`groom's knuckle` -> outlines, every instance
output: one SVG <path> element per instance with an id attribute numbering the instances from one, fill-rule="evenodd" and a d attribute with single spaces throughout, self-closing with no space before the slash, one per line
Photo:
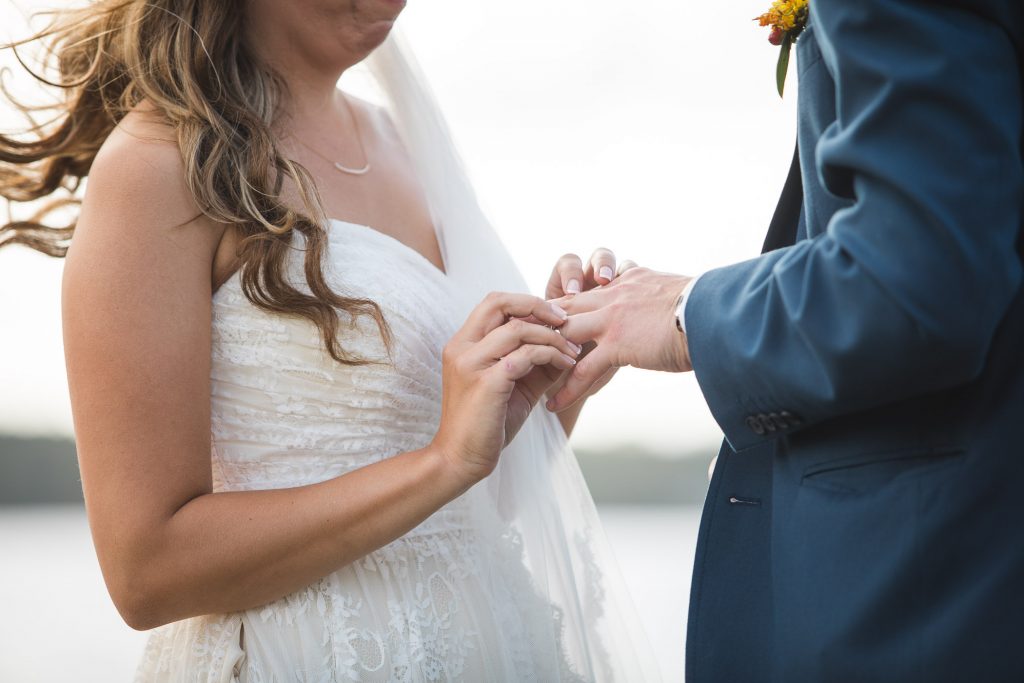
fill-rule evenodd
<path id="1" fill-rule="evenodd" d="M 628 301 L 629 299 L 629 293 L 633 290 L 628 285 L 624 284 L 624 289 L 618 292 L 618 296 L 611 300 L 605 308 L 606 320 L 609 326 L 615 325 L 620 318 L 628 311 L 629 307 Z"/>
<path id="2" fill-rule="evenodd" d="M 638 286 L 635 276 L 626 277 L 636 269 L 632 269 L 623 274 L 624 279 L 620 282 L 615 294 L 619 299 L 626 298 L 635 294 Z"/>
<path id="3" fill-rule="evenodd" d="M 627 313 L 626 306 L 619 303 L 610 305 L 606 319 L 604 341 L 609 342 L 615 342 L 622 338 L 624 330 L 624 326 L 622 322 L 622 316 Z"/>
<path id="4" fill-rule="evenodd" d="M 641 291 L 641 286 L 635 278 L 622 280 L 612 293 L 613 299 L 613 304 L 616 310 L 616 315 L 621 315 L 630 305 L 630 301 L 634 304 L 643 299 L 637 299 L 645 294 Z"/>

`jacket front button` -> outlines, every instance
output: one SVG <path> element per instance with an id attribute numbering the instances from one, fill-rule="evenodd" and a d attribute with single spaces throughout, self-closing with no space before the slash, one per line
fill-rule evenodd
<path id="1" fill-rule="evenodd" d="M 746 424 L 754 433 L 760 436 L 765 434 L 765 426 L 759 418 L 760 417 L 751 415 L 746 418 Z"/>

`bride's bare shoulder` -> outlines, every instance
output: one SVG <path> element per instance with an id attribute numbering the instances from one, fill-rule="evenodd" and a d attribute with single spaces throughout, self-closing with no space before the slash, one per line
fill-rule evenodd
<path id="1" fill-rule="evenodd" d="M 137 220 L 160 217 L 160 222 L 185 222 L 197 213 L 198 209 L 187 188 L 184 165 L 174 128 L 161 117 L 152 107 L 142 103 L 122 118 L 103 141 L 91 165 L 86 185 L 83 210 L 94 209 L 110 215 L 126 210 Z"/>
<path id="2" fill-rule="evenodd" d="M 101 255 L 85 248 L 76 249 L 80 244 L 102 243 L 119 245 L 123 254 L 104 254 L 109 259 L 144 253 L 168 241 L 178 244 L 196 258 L 210 263 L 225 228 L 203 214 L 188 188 L 185 166 L 174 129 L 149 105 L 142 103 L 122 118 L 107 136 L 98 150 L 89 170 L 71 251 L 88 251 L 93 259 Z M 76 258 L 69 252 L 69 264 Z"/>

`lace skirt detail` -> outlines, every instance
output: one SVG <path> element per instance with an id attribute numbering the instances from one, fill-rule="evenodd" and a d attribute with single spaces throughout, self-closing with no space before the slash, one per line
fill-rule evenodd
<path id="1" fill-rule="evenodd" d="M 135 679 L 136 683 L 328 683 L 347 681 L 411 683 L 442 681 L 499 682 L 585 680 L 570 671 L 553 635 L 559 632 L 559 613 L 534 593 L 527 572 L 514 553 L 514 542 L 508 543 L 506 557 L 488 557 L 470 529 L 433 529 L 428 527 L 409 534 L 358 561 L 274 602 L 241 612 L 194 617 L 157 628 L 150 634 Z"/>

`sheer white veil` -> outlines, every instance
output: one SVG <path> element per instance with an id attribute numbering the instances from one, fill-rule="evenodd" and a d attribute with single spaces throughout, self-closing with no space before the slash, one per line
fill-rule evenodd
<path id="1" fill-rule="evenodd" d="M 651 683 L 662 680 L 650 646 L 619 573 L 579 466 L 557 417 L 539 405 L 504 452 L 494 473 L 468 492 L 480 538 L 495 541 L 482 549 L 495 591 L 512 589 L 522 596 L 522 613 L 504 616 L 531 631 L 532 643 L 546 643 L 548 649 L 533 647 L 527 655 L 540 683 L 599 682 Z M 456 308 L 460 323 L 490 290 L 530 292 L 519 270 L 479 206 L 447 126 L 405 39 L 396 31 L 353 72 L 363 72 L 389 112 L 427 194 L 448 277 L 458 297 Z M 537 603 L 547 606 L 544 614 L 526 613 Z M 526 599 L 526 593 L 542 600 Z"/>
<path id="2" fill-rule="evenodd" d="M 518 590 L 540 595 L 549 612 L 538 619 L 525 614 L 507 616 L 551 631 L 535 634 L 534 642 L 550 643 L 549 652 L 532 654 L 536 667 L 542 681 L 657 681 L 661 679 L 645 635 L 618 572 L 586 484 L 557 417 L 538 406 L 503 454 L 495 473 L 469 491 L 481 537 L 494 539 L 494 546 L 487 548 L 495 582 L 509 583 L 509 565 L 526 567 Z M 427 193 L 447 272 L 458 298 L 459 324 L 487 292 L 495 290 L 527 292 L 531 291 L 501 241 L 482 212 L 442 116 L 405 40 L 395 32 L 363 64 L 383 99 Z"/>

